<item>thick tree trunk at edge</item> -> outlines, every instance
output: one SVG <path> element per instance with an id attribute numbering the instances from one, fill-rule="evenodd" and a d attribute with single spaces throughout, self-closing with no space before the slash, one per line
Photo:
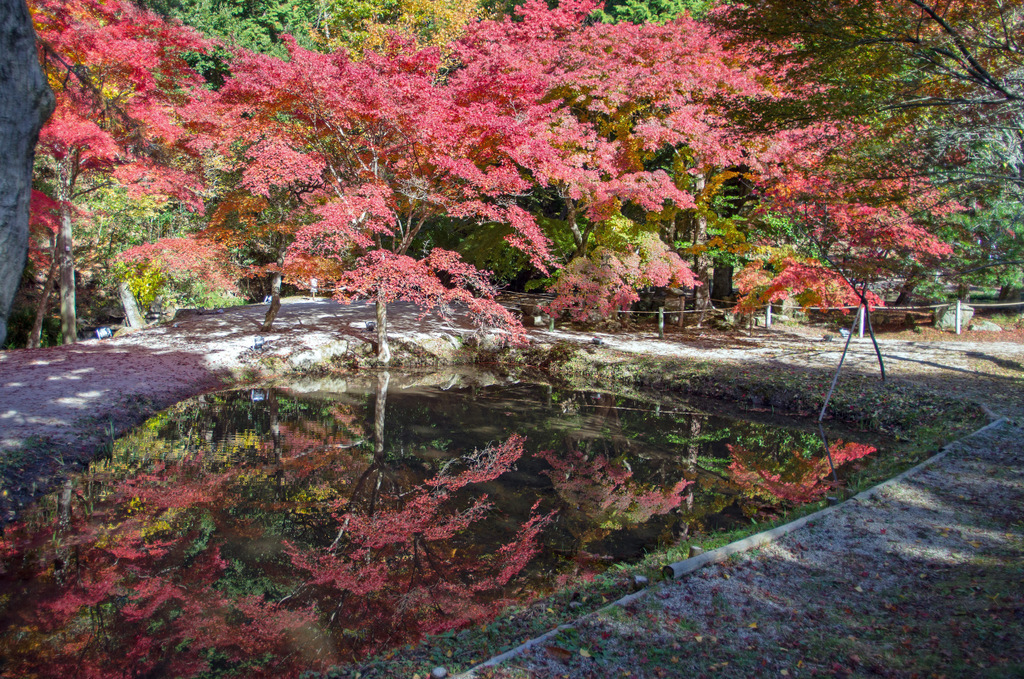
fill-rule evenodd
<path id="1" fill-rule="evenodd" d="M 6 339 L 6 326 L 11 303 L 20 284 L 28 246 L 28 220 L 35 146 L 41 126 L 53 111 L 55 98 L 46 83 L 39 63 L 35 34 L 25 0 L 0 0 L 0 159 L 0 254 L 0 327 L 0 348 Z"/>

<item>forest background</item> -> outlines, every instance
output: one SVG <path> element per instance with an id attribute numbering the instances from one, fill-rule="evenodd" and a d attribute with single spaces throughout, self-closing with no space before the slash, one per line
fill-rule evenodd
<path id="1" fill-rule="evenodd" d="M 1020 2 L 893 0 L 875 3 L 763 2 L 720 7 L 698 0 L 643 0 L 512 4 L 408 0 L 211 1 L 31 0 L 40 60 L 57 103 L 36 148 L 29 258 L 9 324 L 6 347 L 72 343 L 89 327 L 121 317 L 136 326 L 149 306 L 215 306 L 271 299 L 265 327 L 270 329 L 284 285 L 308 289 L 314 279 L 338 299 L 376 302 L 379 358 L 387 363 L 387 304 L 403 298 L 446 315 L 456 302 L 485 325 L 522 338 L 518 321 L 493 299 L 500 289 L 552 291 L 548 312 L 592 321 L 641 302 L 641 291 L 690 288 L 699 309 L 724 302 L 746 308 L 786 298 L 823 306 L 966 297 L 972 284 L 998 288 L 1000 300 L 1019 301 L 1022 279 L 1021 192 L 1024 187 L 1024 66 L 1020 43 L 1024 13 Z"/>

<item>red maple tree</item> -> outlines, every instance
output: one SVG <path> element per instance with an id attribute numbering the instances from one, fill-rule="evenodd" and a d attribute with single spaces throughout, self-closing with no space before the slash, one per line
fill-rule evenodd
<path id="1" fill-rule="evenodd" d="M 293 215 L 301 224 L 283 265 L 287 276 L 315 276 L 334 288 L 338 300 L 368 299 L 377 305 L 378 360 L 386 364 L 391 357 L 387 341 L 387 304 L 400 298 L 446 315 L 452 302 L 460 302 L 477 322 L 505 333 L 510 341 L 520 339 L 517 321 L 495 301 L 485 272 L 474 271 L 454 254 L 433 248 L 420 238 L 425 226 L 442 218 L 508 225 L 508 243 L 526 252 L 537 267 L 546 267 L 547 241 L 530 215 L 512 203 L 509 197 L 530 187 L 506 152 L 511 140 L 522 135 L 470 93 L 443 80 L 438 50 L 415 50 L 398 39 L 384 54 L 369 53 L 358 63 L 343 52 L 326 55 L 307 51 L 289 41 L 289 62 L 252 54 L 240 54 L 234 63 L 233 77 L 222 90 L 223 109 L 241 146 L 241 187 L 263 197 L 283 188 L 303 187 L 302 213 Z"/>
<path id="2" fill-rule="evenodd" d="M 573 246 L 564 254 L 567 265 L 553 286 L 558 298 L 550 310 L 584 318 L 635 302 L 637 287 L 699 284 L 687 264 L 673 251 L 675 231 L 662 228 L 679 213 L 697 213 L 699 195 L 726 167 L 755 164 L 759 146 L 729 123 L 727 113 L 744 97 L 764 95 L 763 72 L 746 68 L 701 24 L 684 15 L 663 25 L 597 24 L 586 20 L 598 4 L 585 0 L 569 0 L 550 10 L 545 3 L 534 0 L 519 7 L 514 18 L 471 25 L 456 52 L 463 66 L 454 76 L 521 127 L 529 140 L 513 149 L 513 158 L 542 189 L 554 194 L 562 203 L 562 219 Z"/>
<path id="3" fill-rule="evenodd" d="M 209 43 L 197 33 L 120 0 L 33 0 L 30 5 L 41 47 L 42 61 L 57 98 L 56 112 L 42 130 L 36 152 L 53 183 L 54 198 L 60 203 L 60 226 L 55 246 L 60 272 L 61 310 L 64 343 L 74 343 L 77 335 L 76 319 L 73 226 L 76 215 L 75 202 L 88 192 L 115 182 L 127 188 L 130 194 L 144 194 L 175 200 L 197 210 L 202 204 L 193 166 L 206 143 L 190 130 L 191 123 L 203 118 L 201 102 L 207 95 L 200 78 L 187 63 L 186 54 L 204 51 Z"/>

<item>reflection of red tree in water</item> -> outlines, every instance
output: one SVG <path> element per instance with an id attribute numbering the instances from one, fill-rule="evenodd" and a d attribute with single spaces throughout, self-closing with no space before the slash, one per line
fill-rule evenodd
<path id="1" fill-rule="evenodd" d="M 116 483 L 111 498 L 115 504 L 90 516 L 56 521 L 41 508 L 35 533 L 19 525 L 3 539 L 0 593 L 8 597 L 0 621 L 0 669 L 8 676 L 96 677 L 127 676 L 189 676 L 219 670 L 243 671 L 246 676 L 290 676 L 386 646 L 413 641 L 424 633 L 454 628 L 490 614 L 502 602 L 501 589 L 536 553 L 536 537 L 550 517 L 532 516 L 512 539 L 489 554 L 460 539 L 460 532 L 487 513 L 486 498 L 461 502 L 454 494 L 469 485 L 498 477 L 522 455 L 522 438 L 514 436 L 504 444 L 479 452 L 422 484 L 379 494 L 373 513 L 362 512 L 360 497 L 328 500 L 336 508 L 337 538 L 330 547 L 302 548 L 267 531 L 269 513 L 242 508 L 238 486 L 252 482 L 253 468 L 236 468 L 219 475 L 186 463 Z M 284 486 L 296 483 L 289 495 L 301 495 L 306 483 L 365 473 L 366 462 L 335 449 L 286 463 Z M 324 466 L 311 474 L 315 460 Z"/>
<path id="2" fill-rule="evenodd" d="M 461 503 L 456 493 L 471 484 L 492 481 L 510 469 L 522 455 L 524 438 L 514 435 L 503 444 L 479 451 L 443 468 L 436 476 L 410 491 L 405 491 L 377 465 L 363 473 L 352 499 L 338 506 L 339 533 L 331 547 L 314 551 L 288 549 L 293 564 L 309 574 L 307 597 L 312 601 L 335 601 L 335 609 L 324 612 L 336 626 L 363 629 L 369 633 L 351 646 L 372 652 L 426 634 L 446 631 L 486 619 L 510 602 L 501 596 L 501 589 L 526 566 L 537 550 L 536 538 L 552 516 L 536 515 L 537 504 L 514 538 L 499 548 L 495 554 L 481 554 L 471 541 L 460 536 L 469 526 L 486 515 L 491 506 L 486 495 Z M 360 503 L 375 508 L 369 512 L 359 511 Z M 456 463 L 465 468 L 455 471 Z"/>
<path id="3" fill-rule="evenodd" d="M 562 454 L 546 451 L 538 453 L 553 469 L 542 472 L 550 478 L 558 493 L 570 507 L 577 507 L 595 523 L 606 529 L 616 529 L 645 522 L 654 516 L 665 514 L 680 505 L 684 499 L 683 490 L 693 482 L 682 478 L 670 487 L 660 487 L 643 484 L 634 480 L 632 471 L 622 463 L 613 461 L 601 453 L 589 455 L 574 448 Z"/>
<path id="4" fill-rule="evenodd" d="M 821 499 L 834 486 L 828 479 L 832 473 L 826 456 L 806 458 L 795 450 L 782 466 L 787 469 L 774 473 L 766 468 L 764 463 L 754 451 L 740 446 L 727 445 L 733 456 L 733 462 L 728 468 L 730 478 L 744 490 L 770 500 L 782 500 L 794 503 L 806 503 Z M 829 447 L 834 466 L 838 467 L 876 451 L 874 447 L 863 444 L 844 443 L 840 440 Z"/>
<path id="5" fill-rule="evenodd" d="M 222 496 L 221 486 L 234 474 L 202 475 L 196 480 L 176 482 L 177 492 L 167 490 L 168 478 L 151 473 L 120 484 L 115 493 L 116 508 L 70 522 L 66 528 L 52 525 L 31 535 L 21 525 L 13 533 L 4 562 L 3 585 L 13 605 L 5 611 L 0 646 L 5 660 L 1 667 L 8 676 L 74 677 L 153 676 L 191 676 L 218 665 L 231 666 L 268 653 L 274 659 L 264 667 L 253 667 L 251 675 L 274 676 L 295 659 L 294 639 L 315 620 L 310 609 L 283 606 L 254 595 L 232 595 L 219 585 L 229 564 L 221 556 L 221 544 L 210 544 L 197 551 L 198 530 L 191 529 Z"/>

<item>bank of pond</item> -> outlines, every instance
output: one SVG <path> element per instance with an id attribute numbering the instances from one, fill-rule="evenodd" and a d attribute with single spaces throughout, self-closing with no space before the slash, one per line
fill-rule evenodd
<path id="1" fill-rule="evenodd" d="M 149 420 L 5 529 L 0 542 L 0 672 L 5 676 L 70 677 L 142 676 L 147 677 L 286 676 L 343 664 L 489 620 L 510 605 L 519 605 L 686 539 L 773 518 L 801 504 L 820 500 L 836 488 L 819 433 L 805 422 L 731 412 L 723 403 L 566 390 L 481 374 L 366 373 L 212 393 L 180 403 Z M 840 479 L 886 453 L 888 442 L 862 434 L 830 430 L 831 455 Z"/>

